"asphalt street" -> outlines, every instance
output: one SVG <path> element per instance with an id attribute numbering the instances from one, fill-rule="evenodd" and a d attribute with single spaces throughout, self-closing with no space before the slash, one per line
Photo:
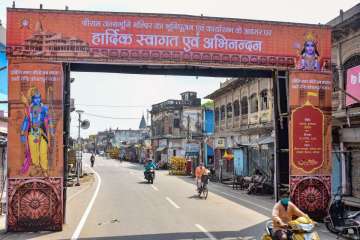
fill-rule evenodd
<path id="1" fill-rule="evenodd" d="M 270 197 L 250 196 L 231 189 L 223 184 L 209 183 L 209 195 L 207 199 L 198 199 L 194 179 L 187 177 L 170 176 L 167 171 L 157 171 L 154 185 L 146 183 L 143 176 L 143 166 L 126 162 L 121 163 L 117 160 L 97 157 L 93 171 L 89 167 L 88 156 L 85 156 L 85 165 L 88 172 L 92 172 L 93 181 L 84 184 L 71 194 L 69 193 L 66 223 L 62 232 L 53 233 L 45 232 L 37 233 L 9 234 L 1 235 L 0 239 L 34 239 L 38 240 L 49 239 L 89 239 L 108 240 L 112 239 L 133 240 L 148 240 L 222 239 L 226 240 L 235 239 L 247 240 L 260 239 L 264 231 L 265 223 L 270 219 L 273 202 Z M 320 226 L 318 231 L 322 239 L 337 239 Z"/>

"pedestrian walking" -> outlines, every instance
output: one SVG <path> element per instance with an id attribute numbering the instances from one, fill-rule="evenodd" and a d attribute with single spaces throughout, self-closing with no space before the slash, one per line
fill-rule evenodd
<path id="1" fill-rule="evenodd" d="M 91 163 L 91 167 L 95 166 L 94 165 L 95 160 L 95 156 L 93 153 L 90 158 Z"/>

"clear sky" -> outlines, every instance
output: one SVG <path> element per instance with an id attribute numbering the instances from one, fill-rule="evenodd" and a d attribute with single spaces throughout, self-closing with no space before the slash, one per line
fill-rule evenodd
<path id="1" fill-rule="evenodd" d="M 187 90 L 196 91 L 201 98 L 219 87 L 219 82 L 225 80 L 203 77 L 161 76 L 133 75 L 97 73 L 71 73 L 76 80 L 72 85 L 72 96 L 78 104 L 86 104 L 75 106 L 86 113 L 117 118 L 138 118 L 136 119 L 117 119 L 101 118 L 90 115 L 83 115 L 92 122 L 90 129 L 82 132 L 84 136 L 109 128 L 137 129 L 140 121 L 140 117 L 144 113 L 146 118 L 146 111 L 152 104 L 160 102 L 170 98 L 180 99 L 180 93 Z M 16 7 L 23 8 L 38 8 L 41 2 L 44 8 L 57 9 L 64 9 L 66 5 L 72 10 L 111 11 L 124 12 L 138 12 L 182 14 L 237 18 L 267 20 L 311 23 L 315 24 L 320 23 L 324 24 L 337 16 L 340 9 L 346 10 L 357 4 L 360 0 L 320 0 L 316 1 L 310 0 L 295 1 L 291 0 L 253 0 L 249 1 L 239 0 L 174 0 L 168 1 L 160 0 L 57 0 L 16 0 Z M 6 25 L 6 7 L 13 5 L 11 0 L 0 1 L 0 18 L 3 24 Z M 77 116 L 73 114 L 71 127 L 72 135 L 76 135 L 76 121 Z M 90 106 L 85 105 L 111 105 L 119 107 Z"/>

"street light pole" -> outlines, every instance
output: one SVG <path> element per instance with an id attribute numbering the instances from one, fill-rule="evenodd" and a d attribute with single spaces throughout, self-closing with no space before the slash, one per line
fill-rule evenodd
<path id="1" fill-rule="evenodd" d="M 76 110 L 76 111 L 78 114 L 78 146 L 80 146 L 80 151 L 78 151 L 79 155 L 78 153 L 76 159 L 76 163 L 77 179 L 76 186 L 80 186 L 80 163 L 82 160 L 82 148 L 80 132 L 82 120 L 81 122 L 81 114 L 85 113 L 84 112 L 83 110 Z"/>

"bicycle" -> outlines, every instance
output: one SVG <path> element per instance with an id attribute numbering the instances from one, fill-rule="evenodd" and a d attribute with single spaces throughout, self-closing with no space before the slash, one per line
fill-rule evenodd
<path id="1" fill-rule="evenodd" d="M 198 190 L 199 193 L 199 197 L 200 199 L 202 194 L 205 200 L 206 200 L 208 196 L 208 186 L 207 188 L 209 177 L 207 175 L 203 175 L 201 178 L 201 184 Z"/>

